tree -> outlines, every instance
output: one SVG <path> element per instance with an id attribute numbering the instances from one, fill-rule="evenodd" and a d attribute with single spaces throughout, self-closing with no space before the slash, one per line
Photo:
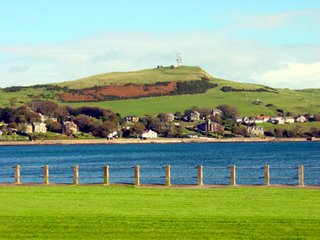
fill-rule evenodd
<path id="1" fill-rule="evenodd" d="M 177 128 L 177 136 L 179 137 L 183 137 L 181 136 L 185 135 L 186 127 L 186 123 L 181 121 L 180 120 L 179 125 Z"/>
<path id="2" fill-rule="evenodd" d="M 319 132 L 319 131 L 316 127 L 312 127 L 309 129 L 309 133 L 314 137 L 318 137 L 317 136 Z"/>
<path id="3" fill-rule="evenodd" d="M 180 111 L 176 111 L 174 114 L 174 116 L 178 118 L 179 120 L 182 116 L 182 115 Z"/>
<path id="4" fill-rule="evenodd" d="M 137 137 L 142 134 L 142 133 L 145 129 L 145 125 L 144 125 L 140 122 L 136 122 L 131 129 L 132 133 L 136 135 Z"/>
<path id="5" fill-rule="evenodd" d="M 2 121 L 6 123 L 15 122 L 16 119 L 19 113 L 19 111 L 17 110 L 12 108 L 6 107 L 7 108 L 0 109 L 0 121 Z"/>
<path id="6" fill-rule="evenodd" d="M 107 121 L 103 123 L 102 128 L 101 137 L 108 137 L 110 133 L 112 133 L 117 130 L 117 126 L 114 122 L 110 121 Z"/>
<path id="7" fill-rule="evenodd" d="M 201 108 L 200 112 L 204 117 L 208 118 L 211 114 L 211 109 L 206 107 L 202 107 L 204 108 Z"/>
<path id="8" fill-rule="evenodd" d="M 51 116 L 55 116 L 59 109 L 59 105 L 57 103 L 50 101 L 37 101 L 33 103 L 33 105 L 37 112 L 42 113 L 40 114 Z"/>
<path id="9" fill-rule="evenodd" d="M 62 127 L 62 126 L 59 122 L 51 120 L 48 120 L 46 123 L 47 130 L 52 132 L 61 133 Z"/>
<path id="10" fill-rule="evenodd" d="M 282 138 L 283 136 L 283 130 L 280 128 L 275 128 L 274 131 L 275 136 L 278 138 Z"/>
<path id="11" fill-rule="evenodd" d="M 224 119 L 225 118 L 231 118 L 239 116 L 239 112 L 237 108 L 235 107 L 231 107 L 228 105 L 223 104 L 218 106 L 217 105 L 217 109 L 220 109 L 222 111 Z"/>

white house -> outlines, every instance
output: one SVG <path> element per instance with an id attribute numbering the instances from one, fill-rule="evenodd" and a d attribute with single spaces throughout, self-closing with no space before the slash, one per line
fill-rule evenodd
<path id="1" fill-rule="evenodd" d="M 303 115 L 298 116 L 295 120 L 296 122 L 300 122 L 303 123 L 307 121 L 306 117 Z"/>
<path id="2" fill-rule="evenodd" d="M 246 127 L 247 133 L 250 135 L 264 135 L 264 127 L 252 126 L 250 127 Z"/>
<path id="3" fill-rule="evenodd" d="M 241 123 L 243 120 L 243 118 L 241 117 L 234 117 L 233 120 L 234 122 Z"/>
<path id="4" fill-rule="evenodd" d="M 157 138 L 158 136 L 157 137 L 157 132 L 150 130 L 142 132 L 141 137 L 144 138 Z"/>
<path id="5" fill-rule="evenodd" d="M 33 122 L 33 132 L 38 133 L 46 133 L 47 131 L 46 124 L 42 122 Z"/>
<path id="6" fill-rule="evenodd" d="M 118 132 L 116 131 L 114 131 L 108 134 L 108 139 L 113 139 L 114 137 L 118 137 Z"/>
<path id="7" fill-rule="evenodd" d="M 273 117 L 269 120 L 274 124 L 284 124 L 285 122 L 284 118 L 279 116 L 275 117 Z"/>
<path id="8" fill-rule="evenodd" d="M 295 122 L 294 118 L 292 117 L 285 117 L 284 120 L 285 118 L 285 123 L 290 124 Z"/>
<path id="9" fill-rule="evenodd" d="M 255 124 L 257 124 L 261 123 L 261 124 L 265 122 L 263 121 L 265 120 L 256 118 L 253 120 Z"/>
<path id="10" fill-rule="evenodd" d="M 212 116 L 222 116 L 223 114 L 221 110 L 219 109 L 212 109 L 211 112 Z"/>
<path id="11" fill-rule="evenodd" d="M 264 123 L 267 123 L 270 119 L 272 117 L 268 116 L 257 116 L 256 119 L 260 119 L 263 120 Z"/>

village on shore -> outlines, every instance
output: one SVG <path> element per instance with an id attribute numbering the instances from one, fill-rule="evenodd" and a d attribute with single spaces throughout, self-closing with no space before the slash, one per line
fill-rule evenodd
<path id="1" fill-rule="evenodd" d="M 299 125 L 289 129 L 276 127 L 282 125 L 288 125 L 313 121 L 320 121 L 320 114 L 301 114 L 294 117 L 288 114 L 280 113 L 276 116 L 239 117 L 238 108 L 225 105 L 220 105 L 213 109 L 209 108 L 199 108 L 195 106 L 182 112 L 168 113 L 160 113 L 155 116 L 147 115 L 139 117 L 135 115 L 131 115 L 123 117 L 111 110 L 94 107 L 86 107 L 74 108 L 67 106 L 59 106 L 57 103 L 49 101 L 40 101 L 34 103 L 30 106 L 21 106 L 17 109 L 13 107 L 0 108 L 0 141 L 7 141 L 59 140 L 66 139 L 131 139 L 180 138 L 190 138 L 194 139 L 201 138 L 211 139 L 244 138 L 256 137 L 261 138 L 305 138 L 314 139 L 320 137 L 320 129 L 313 127 L 306 131 Z M 265 131 L 263 124 L 274 124 L 275 128 Z"/>

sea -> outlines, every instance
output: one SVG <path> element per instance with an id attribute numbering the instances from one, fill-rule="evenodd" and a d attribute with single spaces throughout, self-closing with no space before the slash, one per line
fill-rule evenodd
<path id="1" fill-rule="evenodd" d="M 140 184 L 165 184 L 165 166 L 170 165 L 172 184 L 197 184 L 197 169 L 199 165 L 203 166 L 203 184 L 230 184 L 230 166 L 235 164 L 236 172 L 236 184 L 264 185 L 264 166 L 269 164 L 270 172 L 270 184 L 281 184 L 298 185 L 298 167 L 303 164 L 304 170 L 304 185 L 320 185 L 320 142 L 270 142 L 266 143 L 185 143 L 163 144 L 132 144 L 70 145 L 28 146 L 0 146 L 0 183 L 14 183 L 14 166 L 20 165 L 21 183 L 43 183 L 43 165 L 49 165 L 49 183 L 73 184 L 73 166 L 77 165 L 79 169 L 79 183 L 103 183 L 103 169 L 105 165 L 109 166 L 110 183 L 134 183 L 134 165 L 140 165 Z"/>

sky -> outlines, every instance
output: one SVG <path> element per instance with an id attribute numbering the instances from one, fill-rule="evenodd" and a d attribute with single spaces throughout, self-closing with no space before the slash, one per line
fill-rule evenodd
<path id="1" fill-rule="evenodd" d="M 246 0 L 239 1 L 193 0 L 160 1 L 126 0 L 67 0 L 0 0 L 0 87 L 21 86 L 68 81 L 106 72 L 129 71 L 154 68 L 158 65 L 170 65 L 176 63 L 176 53 L 182 53 L 182 65 L 201 67 L 212 76 L 241 82 L 262 84 L 274 87 L 295 89 L 308 88 L 320 88 L 320 0 L 270 0 L 266 1 Z"/>

